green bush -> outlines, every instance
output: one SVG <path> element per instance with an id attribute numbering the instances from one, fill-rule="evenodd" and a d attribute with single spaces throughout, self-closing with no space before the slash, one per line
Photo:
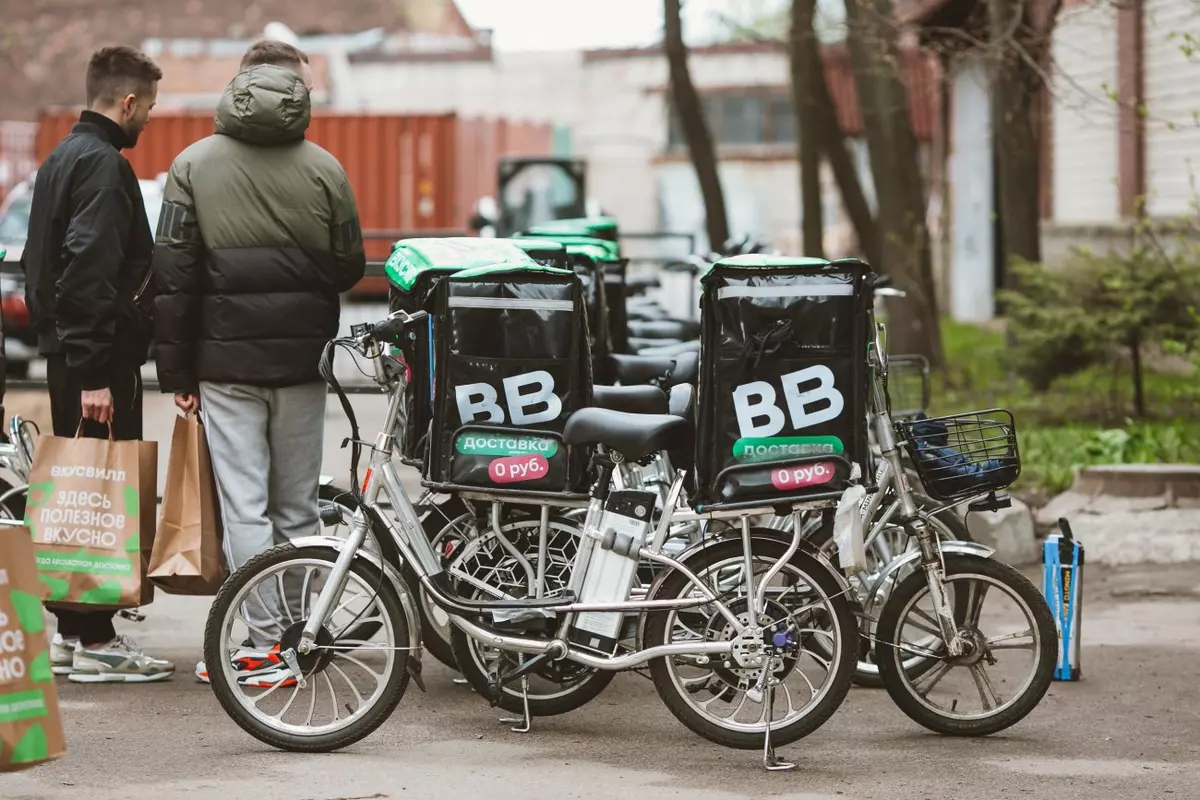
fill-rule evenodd
<path id="1" fill-rule="evenodd" d="M 1129 253 L 1099 256 L 1078 249 L 1060 268 L 1050 269 L 1025 263 L 1013 265 L 1018 290 L 1001 293 L 1016 346 L 1009 355 L 1009 363 L 1035 392 L 1044 392 L 1060 380 L 1099 364 L 1110 363 L 1125 351 L 1130 356 L 1134 411 L 1139 418 L 1147 413 L 1144 360 L 1148 346 L 1193 352 L 1200 333 L 1200 268 L 1191 250 L 1172 256 L 1155 239 L 1135 242 Z"/>

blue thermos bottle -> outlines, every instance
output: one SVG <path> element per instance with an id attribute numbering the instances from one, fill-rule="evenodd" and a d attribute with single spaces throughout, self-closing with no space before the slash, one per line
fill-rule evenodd
<path id="1" fill-rule="evenodd" d="M 1074 539 L 1068 520 L 1058 520 L 1060 533 L 1049 535 L 1044 544 L 1043 554 L 1044 574 L 1043 591 L 1055 619 L 1058 632 L 1058 657 L 1053 676 L 1057 681 L 1077 681 L 1081 678 L 1080 649 L 1082 606 L 1082 583 L 1084 559 L 1084 547 Z"/>

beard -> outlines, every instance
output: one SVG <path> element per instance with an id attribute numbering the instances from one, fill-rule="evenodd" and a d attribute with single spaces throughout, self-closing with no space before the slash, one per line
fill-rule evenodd
<path id="1" fill-rule="evenodd" d="M 134 123 L 128 123 L 122 127 L 127 138 L 129 148 L 133 148 L 137 143 L 140 135 L 145 125 L 137 125 Z"/>

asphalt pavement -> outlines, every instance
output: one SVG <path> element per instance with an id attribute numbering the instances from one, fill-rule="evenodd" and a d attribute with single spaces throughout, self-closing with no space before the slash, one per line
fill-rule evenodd
<path id="1" fill-rule="evenodd" d="M 855 689 L 833 719 L 813 735 L 780 751 L 799 766 L 790 773 L 766 773 L 757 753 L 725 750 L 692 735 L 666 711 L 649 681 L 636 674 L 621 675 L 596 702 L 567 716 L 536 720 L 533 732 L 520 735 L 499 724 L 497 712 L 427 657 L 425 695 L 412 685 L 390 720 L 365 741 L 336 754 L 304 755 L 274 751 L 245 734 L 225 715 L 208 687 L 190 677 L 191 666 L 200 655 L 207 600 L 159 595 L 142 623 L 121 626 L 151 650 L 176 660 L 180 671 L 171 682 L 144 686 L 77 685 L 59 681 L 70 752 L 60 761 L 0 778 L 0 795 L 8 800 L 188 800 L 415 798 L 610 798 L 724 800 L 755 798 L 920 800 L 950 798 L 1052 798 L 1056 800 L 1138 800 L 1200 797 L 1200 707 L 1196 703 L 1200 633 L 1200 577 L 1193 565 L 1097 571 L 1085 575 L 1083 681 L 1054 684 L 1041 706 L 1020 725 L 988 739 L 949 739 L 926 733 L 895 708 L 882 690 Z"/>

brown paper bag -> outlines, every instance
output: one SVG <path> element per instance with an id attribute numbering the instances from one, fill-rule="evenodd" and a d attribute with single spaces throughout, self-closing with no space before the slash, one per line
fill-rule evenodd
<path id="1" fill-rule="evenodd" d="M 0 772 L 16 771 L 61 757 L 65 752 L 65 741 L 54 680 L 51 668 L 42 602 L 47 587 L 40 581 L 29 531 L 22 527 L 2 527 L 0 531 Z"/>
<path id="2" fill-rule="evenodd" d="M 134 607 L 152 602 L 154 586 L 148 581 L 148 565 L 154 537 L 157 490 L 157 443 L 151 442 L 41 436 L 38 443 L 30 479 L 25 522 L 32 534 L 40 578 L 49 588 L 48 601 L 60 607 L 84 606 L 88 610 Z"/>
<path id="3" fill-rule="evenodd" d="M 215 595 L 227 576 L 222 557 L 222 528 L 217 491 L 203 426 L 196 418 L 176 417 L 170 452 L 161 513 L 149 566 L 149 575 L 154 584 L 168 593 L 186 595 Z"/>

